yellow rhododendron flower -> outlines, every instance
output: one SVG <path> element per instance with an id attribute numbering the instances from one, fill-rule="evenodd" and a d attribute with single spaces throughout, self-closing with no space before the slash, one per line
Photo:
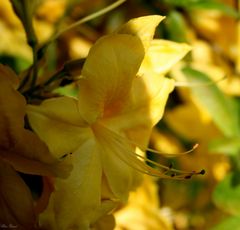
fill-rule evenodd
<path id="1" fill-rule="evenodd" d="M 131 20 L 116 32 L 100 39 L 93 45 L 84 64 L 79 82 L 79 98 L 62 97 L 46 100 L 39 106 L 28 106 L 28 112 L 29 122 L 34 130 L 47 145 L 52 153 L 57 157 L 72 153 L 74 168 L 69 178 L 65 180 L 55 179 L 56 190 L 53 194 L 48 208 L 42 217 L 43 226 L 52 229 L 68 229 L 72 228 L 87 229 L 101 217 L 108 213 L 120 202 L 126 202 L 129 192 L 137 187 L 141 180 L 140 172 L 161 177 L 171 177 L 166 174 L 166 167 L 161 166 L 160 170 L 154 169 L 146 164 L 140 150 L 146 150 L 149 137 L 152 127 L 161 119 L 168 96 L 174 87 L 174 81 L 162 76 L 169 67 L 169 60 L 160 62 L 168 66 L 163 73 L 142 66 L 143 71 L 139 71 L 141 65 L 151 49 L 155 28 L 164 17 L 158 16 L 148 16 Z M 173 54 L 174 61 L 170 61 L 172 65 L 187 53 L 189 48 L 183 50 L 177 59 Z M 164 58 L 164 53 L 161 53 L 161 58 Z"/>
<path id="2" fill-rule="evenodd" d="M 135 191 L 130 193 L 129 201 L 127 205 L 114 213 L 116 220 L 116 226 L 113 230 L 172 230 L 173 228 L 171 223 L 170 218 L 164 217 L 159 206 L 159 201 L 157 185 L 150 177 L 144 177 L 143 184 Z"/>
<path id="3" fill-rule="evenodd" d="M 38 136 L 31 131 L 24 128 L 24 118 L 26 110 L 26 102 L 24 98 L 16 89 L 19 84 L 18 78 L 12 70 L 6 66 L 0 65 L 0 129 L 1 133 L 0 140 L 0 218 L 1 228 L 33 229 L 37 228 L 38 221 L 37 218 L 37 214 L 45 209 L 51 192 L 51 188 L 50 183 L 43 183 L 42 188 L 43 190 L 39 199 L 34 201 L 30 190 L 23 180 L 17 172 L 21 172 L 26 174 L 46 176 L 54 176 L 67 177 L 71 168 L 69 164 L 67 164 L 62 160 L 56 158 L 51 155 L 46 144 L 39 139 Z M 44 177 L 43 182 L 48 179 Z"/>
<path id="4" fill-rule="evenodd" d="M 50 154 L 46 144 L 41 141 L 33 132 L 24 128 L 24 119 L 26 107 L 26 102 L 24 98 L 16 89 L 18 86 L 18 79 L 14 72 L 10 68 L 0 65 L 0 105 L 1 103 L 0 112 L 0 129 L 1 133 L 0 142 L 0 159 L 9 164 L 16 170 L 25 173 L 49 176 L 60 176 L 64 177 L 68 176 L 70 169 L 70 165 L 54 157 Z"/>

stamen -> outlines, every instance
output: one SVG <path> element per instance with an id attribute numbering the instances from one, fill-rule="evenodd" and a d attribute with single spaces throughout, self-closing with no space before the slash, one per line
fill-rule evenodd
<path id="1" fill-rule="evenodd" d="M 197 148 L 199 147 L 199 145 L 197 142 L 192 148 L 184 152 L 174 153 L 164 153 L 157 150 L 156 150 L 149 148 L 145 148 L 145 152 L 146 150 L 152 153 L 155 153 L 160 155 L 164 155 L 166 157 L 176 157 L 176 156 L 188 154 L 192 152 Z"/>
<path id="2" fill-rule="evenodd" d="M 152 164 L 156 167 L 160 168 L 165 169 L 164 174 L 171 173 L 171 177 L 174 177 L 178 175 L 179 174 L 181 174 L 185 179 L 189 179 L 190 178 L 194 175 L 199 174 L 203 175 L 205 172 L 205 170 L 201 170 L 200 172 L 193 171 L 191 172 L 180 170 L 178 170 L 173 168 L 172 169 L 172 165 L 170 165 L 171 167 L 168 167 L 151 160 L 136 153 L 135 153 L 138 157 L 142 159 L 146 162 L 148 162 Z M 185 175 L 187 176 L 184 176 Z"/>
<path id="3" fill-rule="evenodd" d="M 143 152 L 147 151 L 153 153 L 165 156 L 166 157 L 176 157 L 176 156 L 188 154 L 192 152 L 199 147 L 199 144 L 198 143 L 194 144 L 194 146 L 190 149 L 186 151 L 177 153 L 167 153 L 161 152 L 157 150 L 149 148 L 148 147 L 144 148 L 135 143 L 130 140 L 126 140 L 126 141 L 131 143 L 135 146 L 136 146 L 142 150 Z"/>
<path id="4" fill-rule="evenodd" d="M 185 81 L 187 82 L 176 81 L 175 83 L 175 87 L 193 87 L 208 86 L 213 85 L 219 83 L 219 82 L 224 80 L 228 77 L 226 76 L 225 76 L 221 77 L 221 78 L 214 81 L 211 81 L 204 83 L 189 82 Z"/>
<path id="5" fill-rule="evenodd" d="M 123 156 L 123 154 L 118 154 L 118 157 L 131 167 L 142 173 L 152 176 L 159 177 L 159 178 L 174 179 L 176 180 L 187 179 L 193 176 L 194 175 L 202 174 L 202 171 L 198 172 L 187 172 L 170 168 L 168 168 L 165 166 L 152 161 L 150 162 L 153 163 L 154 163 L 155 167 L 157 164 L 158 168 L 165 169 L 161 171 L 157 169 L 151 167 L 144 162 L 135 157 L 136 153 L 132 151 L 131 150 L 131 154 L 125 154 L 124 157 L 125 155 L 128 159 L 127 161 Z M 130 153 L 129 150 L 128 153 Z"/>
<path id="6" fill-rule="evenodd" d="M 194 171 L 189 172 L 189 171 L 178 170 L 173 168 L 172 164 L 168 166 L 163 165 L 138 154 L 131 149 L 132 142 L 123 137 L 102 125 L 98 125 L 100 126 L 96 129 L 97 138 L 101 143 L 105 143 L 101 147 L 104 148 L 114 146 L 112 149 L 119 159 L 121 160 L 131 167 L 140 172 L 148 175 L 163 178 L 174 179 L 178 180 L 183 179 L 190 179 L 194 175 L 203 175 L 206 171 L 202 170 L 198 172 Z M 147 164 L 147 162 L 152 164 L 153 167 Z M 193 150 L 198 146 L 194 145 Z"/>

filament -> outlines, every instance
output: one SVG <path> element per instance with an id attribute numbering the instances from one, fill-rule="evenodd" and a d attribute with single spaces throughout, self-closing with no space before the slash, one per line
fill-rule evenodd
<path id="1" fill-rule="evenodd" d="M 174 169 L 172 165 L 166 166 L 149 159 L 148 158 L 136 153 L 131 146 L 133 141 L 130 141 L 111 130 L 102 125 L 98 125 L 94 128 L 94 132 L 98 141 L 101 145 L 101 149 L 111 148 L 111 151 L 115 153 L 120 160 L 121 160 L 131 167 L 140 172 L 148 175 L 157 177 L 162 178 L 174 179 L 178 180 L 183 179 L 188 179 L 195 175 L 202 175 L 206 172 L 204 170 L 198 171 L 186 171 Z M 196 143 L 191 150 L 184 152 L 184 154 L 192 151 L 197 148 L 198 145 Z M 152 163 L 153 167 L 147 164 L 145 163 Z M 153 152 L 157 152 L 159 155 L 159 152 L 154 150 L 150 150 Z"/>
<path id="2" fill-rule="evenodd" d="M 176 157 L 176 156 L 188 154 L 192 152 L 196 149 L 197 149 L 199 145 L 197 142 L 192 148 L 186 151 L 177 153 L 167 153 L 161 152 L 157 150 L 153 149 L 146 147 L 148 148 L 139 148 L 143 151 L 148 151 L 152 153 L 157 153 L 155 154 L 163 155 L 167 157 Z M 139 147 L 140 146 L 136 145 L 137 146 Z"/>

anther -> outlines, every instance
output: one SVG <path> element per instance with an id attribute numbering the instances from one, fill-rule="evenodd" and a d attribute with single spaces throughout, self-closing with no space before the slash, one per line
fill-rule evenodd
<path id="1" fill-rule="evenodd" d="M 188 175 L 183 178 L 187 179 L 191 179 L 193 174 L 189 175 Z"/>

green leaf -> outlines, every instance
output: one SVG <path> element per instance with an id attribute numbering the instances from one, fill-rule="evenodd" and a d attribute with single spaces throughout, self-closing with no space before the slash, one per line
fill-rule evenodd
<path id="1" fill-rule="evenodd" d="M 181 7 L 185 9 L 190 11 L 194 9 L 218 10 L 226 15 L 236 18 L 237 18 L 240 16 L 237 10 L 236 10 L 232 7 L 226 4 L 219 1 L 213 0 L 164 0 L 164 2 L 170 5 L 177 7 Z"/>
<path id="2" fill-rule="evenodd" d="M 7 65 L 8 65 L 18 74 L 22 71 L 29 67 L 31 64 L 32 63 L 28 60 L 19 56 L 3 55 L 1 55 L 0 58 L 0 63 Z"/>
<path id="3" fill-rule="evenodd" d="M 216 205 L 218 207 L 224 211 L 231 214 L 236 215 L 240 215 L 240 182 L 235 179 L 240 177 L 239 172 L 235 172 L 235 174 L 232 173 L 225 177 L 224 180 L 219 183 L 216 187 L 214 192 L 213 193 L 213 201 Z"/>
<path id="4" fill-rule="evenodd" d="M 240 137 L 234 137 L 232 138 L 224 138 L 216 139 L 212 140 L 209 144 L 209 149 L 211 152 L 215 152 L 227 154 L 233 155 L 237 154 L 240 150 Z"/>
<path id="5" fill-rule="evenodd" d="M 240 230 L 240 217 L 238 216 L 235 216 L 227 218 L 226 219 L 216 226 L 210 229 L 213 230 L 229 230 L 227 229 L 232 230 Z"/>
<path id="6" fill-rule="evenodd" d="M 63 87 L 59 87 L 52 91 L 55 93 L 58 93 L 59 95 L 72 97 L 77 98 L 78 96 L 78 87 L 77 89 L 76 85 L 72 84 L 64 86 Z"/>
<path id="7" fill-rule="evenodd" d="M 225 14 L 226 15 L 236 18 L 239 18 L 239 13 L 233 8 L 228 5 L 217 1 L 206 0 L 202 0 L 200 1 L 196 1 L 189 5 L 189 10 L 196 9 L 217 10 Z"/>
<path id="8" fill-rule="evenodd" d="M 186 34 L 187 28 L 185 20 L 182 15 L 176 11 L 172 10 L 169 14 L 164 22 L 168 31 L 169 39 L 178 42 L 187 42 L 187 38 Z"/>
<path id="9" fill-rule="evenodd" d="M 212 117 L 213 120 L 218 127 L 223 133 L 227 137 L 232 137 L 239 136 L 240 130 L 238 108 L 236 101 L 232 98 L 231 98 L 224 94 L 210 78 L 206 74 L 196 70 L 189 67 L 184 67 L 182 70 L 186 77 L 189 82 L 194 84 L 198 84 L 200 85 L 191 88 L 193 94 L 199 101 L 207 110 Z M 213 84 L 208 84 L 211 83 Z"/>

